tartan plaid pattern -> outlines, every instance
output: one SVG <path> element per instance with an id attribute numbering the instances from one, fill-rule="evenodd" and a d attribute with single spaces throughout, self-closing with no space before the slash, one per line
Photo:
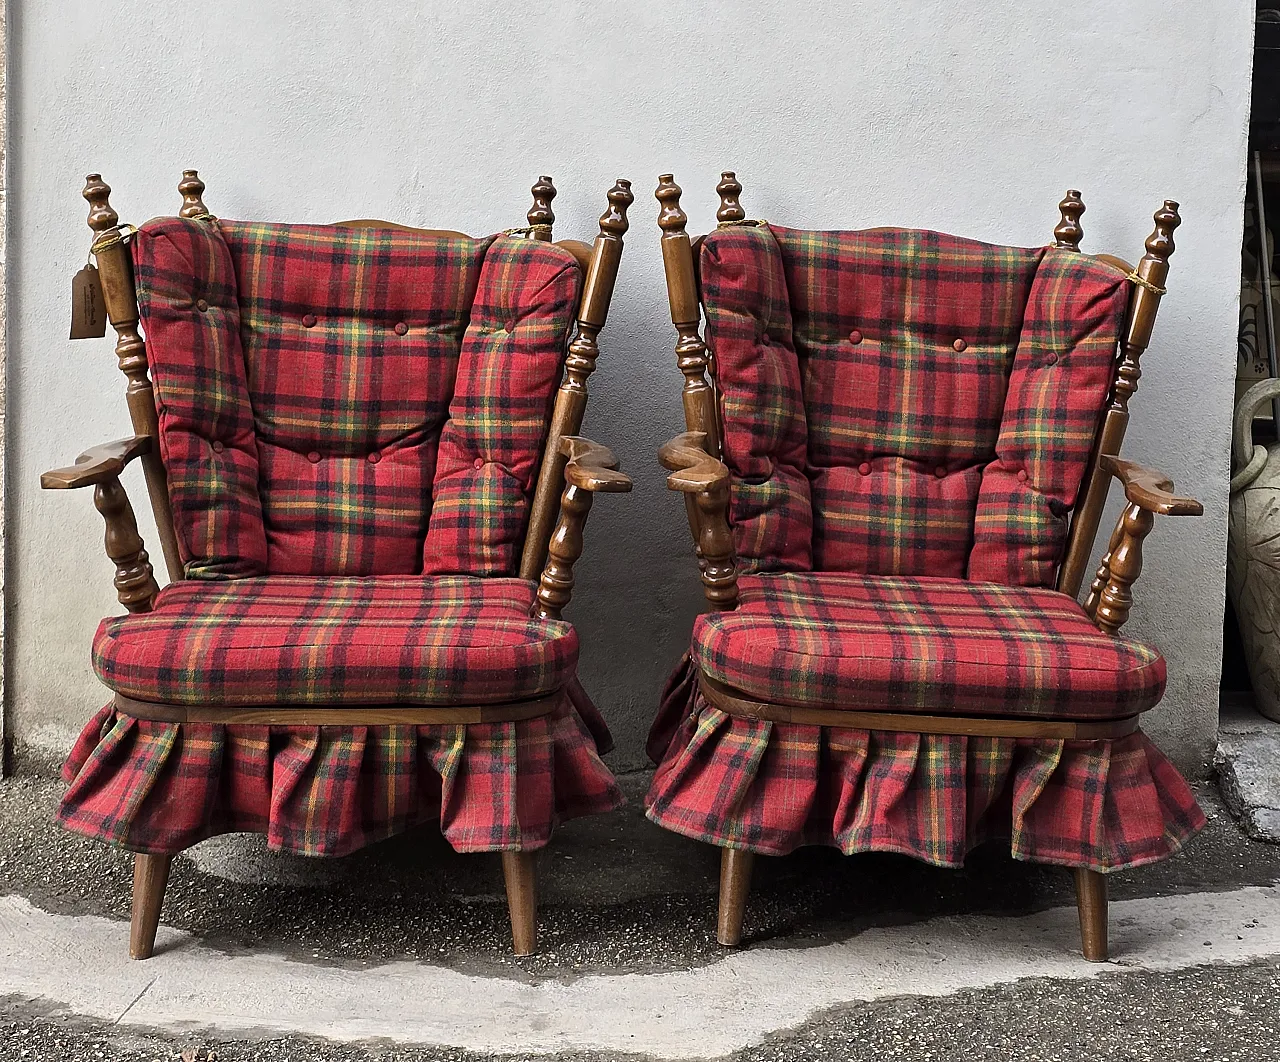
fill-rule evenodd
<path id="1" fill-rule="evenodd" d="M 737 226 L 710 233 L 701 244 L 700 271 L 708 345 L 714 353 L 714 370 L 719 392 L 723 456 L 732 473 L 730 519 L 740 571 L 800 571 L 812 568 L 810 487 L 805 468 L 807 429 L 799 366 L 794 348 L 787 286 L 775 238 L 766 227 Z"/>
<path id="2" fill-rule="evenodd" d="M 105 619 L 94 638 L 93 659 L 98 677 L 112 690 L 140 700 L 195 705 L 253 706 L 266 705 L 453 704 L 500 703 L 554 691 L 575 672 L 578 637 L 570 623 L 530 619 L 535 587 L 525 580 L 452 576 L 428 578 L 284 577 L 247 578 L 215 583 L 189 580 L 165 586 L 156 599 L 154 611 Z"/>
<path id="3" fill-rule="evenodd" d="M 271 574 L 385 575 L 419 573 L 439 436 L 447 416 L 463 335 L 489 240 L 391 230 L 218 221 L 238 277 L 241 341 L 258 446 L 260 490 Z"/>
<path id="4" fill-rule="evenodd" d="M 760 699 L 781 703 L 859 710 L 1084 719 L 1128 717 L 1156 706 L 1164 691 L 1166 672 L 1162 656 L 1144 644 L 1098 631 L 1074 599 L 1054 591 L 957 580 L 858 575 L 849 573 L 794 573 L 751 576 L 741 578 L 738 610 L 699 615 L 693 629 L 692 660 L 710 676 Z"/>
<path id="5" fill-rule="evenodd" d="M 531 495 L 570 328 L 575 316 L 581 275 L 575 259 L 566 250 L 537 240 L 499 239 L 486 254 L 462 345 L 449 416 L 440 438 L 432 507 L 424 550 L 425 573 L 464 572 L 479 575 L 516 575 L 531 503 Z"/>
<path id="6" fill-rule="evenodd" d="M 1048 248 L 1032 285 L 1008 387 L 994 460 L 984 469 L 976 507 L 973 548 L 969 558 L 968 578 L 1018 585 L 1052 587 L 1066 546 L 1069 511 L 1074 508 L 1114 373 L 1117 348 L 1128 305 L 1129 285 L 1121 270 L 1072 251 Z"/>
<path id="7" fill-rule="evenodd" d="M 931 232 L 898 229 L 858 232 L 812 232 L 772 226 L 789 290 L 809 433 L 807 461 L 812 488 L 814 568 L 818 570 L 964 577 L 971 542 L 981 470 L 994 453 L 1009 376 L 1029 291 L 1044 250 L 997 246 Z"/>
<path id="8" fill-rule="evenodd" d="M 1108 871 L 1147 864 L 1176 853 L 1206 822 L 1187 783 L 1141 731 L 1116 740 L 1078 741 L 973 738 L 780 724 L 731 717 L 710 705 L 695 691 L 693 670 L 684 663 L 670 682 L 654 737 L 670 734 L 646 799 L 646 814 L 656 824 L 703 842 L 779 856 L 807 843 L 833 846 L 848 854 L 870 851 L 900 853 L 946 868 L 962 865 L 967 851 L 990 839 L 1008 839 L 1015 859 Z"/>
<path id="9" fill-rule="evenodd" d="M 230 832 L 264 832 L 270 848 L 315 856 L 341 856 L 427 821 L 438 820 L 445 836 L 457 851 L 530 850 L 545 846 L 559 821 L 614 810 L 623 800 L 592 733 L 604 725 L 574 678 L 551 715 L 528 721 L 461 726 L 297 727 L 159 723 L 118 715 L 109 704 L 86 726 L 62 770 L 69 785 L 58 811 L 59 822 L 75 832 L 149 854 L 173 854 L 213 835 Z"/>
<path id="10" fill-rule="evenodd" d="M 168 473 L 168 488 L 181 558 L 189 578 L 225 578 L 266 574 L 268 555 L 258 488 L 259 464 L 252 411 L 245 378 L 235 268 L 218 229 L 209 223 L 164 217 L 144 224 L 132 244 L 138 298 L 159 420 L 161 455 Z"/>

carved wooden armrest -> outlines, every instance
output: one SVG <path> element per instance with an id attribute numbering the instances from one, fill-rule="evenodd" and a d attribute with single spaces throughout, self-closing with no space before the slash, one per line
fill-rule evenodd
<path id="1" fill-rule="evenodd" d="M 561 440 L 560 451 L 568 459 L 563 473 L 566 484 L 561 500 L 559 520 L 548 544 L 548 558 L 538 586 L 535 615 L 544 619 L 559 619 L 570 599 L 574 584 L 573 567 L 583 551 L 583 532 L 595 492 L 618 493 L 632 490 L 631 478 L 619 471 L 617 459 L 608 448 L 579 436 L 566 436 Z"/>
<path id="2" fill-rule="evenodd" d="M 142 539 L 138 532 L 135 515 L 125 490 L 117 478 L 130 461 L 151 451 L 152 440 L 145 436 L 135 436 L 92 448 L 78 457 L 74 465 L 43 473 L 40 485 L 46 489 L 69 489 L 93 485 L 94 503 L 106 523 L 105 543 L 107 555 L 117 565 L 114 582 L 119 600 L 130 613 L 148 612 L 159 589 Z"/>
<path id="3" fill-rule="evenodd" d="M 667 481 L 669 489 L 685 493 L 690 526 L 697 549 L 705 597 L 716 610 L 733 610 L 739 602 L 732 533 L 727 522 L 730 497 L 730 473 L 724 463 L 707 452 L 706 432 L 683 432 L 659 449 L 659 461 L 670 473 Z"/>
<path id="4" fill-rule="evenodd" d="M 1132 586 L 1141 573 L 1143 541 L 1153 528 L 1155 515 L 1200 516 L 1204 507 L 1195 499 L 1172 494 L 1173 483 L 1167 476 L 1118 457 L 1103 455 L 1099 460 L 1100 467 L 1121 481 L 1128 503 L 1120 515 L 1083 607 L 1099 628 L 1115 635 L 1127 621 L 1133 603 Z"/>
<path id="5" fill-rule="evenodd" d="M 45 489 L 71 489 L 97 484 L 109 478 L 117 478 L 131 461 L 151 452 L 152 442 L 151 437 L 137 435 L 92 447 L 77 457 L 73 465 L 45 472 L 41 477 L 41 486 Z"/>

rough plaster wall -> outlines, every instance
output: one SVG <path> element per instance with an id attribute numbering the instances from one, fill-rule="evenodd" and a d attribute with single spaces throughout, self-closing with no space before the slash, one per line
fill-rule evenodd
<path id="1" fill-rule="evenodd" d="M 585 430 L 614 448 L 637 481 L 633 495 L 599 499 L 571 613 L 583 632 L 583 674 L 618 735 L 617 766 L 637 765 L 663 677 L 678 658 L 699 598 L 680 499 L 665 492 L 654 449 L 682 426 L 651 194 L 657 172 L 676 172 L 695 233 L 712 226 L 719 169 L 738 170 L 749 215 L 807 227 L 920 225 L 1004 243 L 1047 243 L 1063 189 L 1081 187 L 1088 204 L 1086 249 L 1139 257 L 1154 208 L 1167 196 L 1184 207 L 1169 295 L 1148 357 L 1126 454 L 1162 467 L 1207 503 L 1203 521 L 1164 521 L 1152 540 L 1132 628 L 1168 653 L 1170 693 L 1149 728 L 1186 768 L 1200 770 L 1215 730 L 1223 596 L 1227 476 L 1252 19 L 1249 0 L 1167 0 L 1158 14 L 1139 0 L 1081 0 L 1067 14 L 1013 0 L 882 3 L 689 2 L 623 7 L 588 2 L 391 4 L 229 1 L 199 9 L 167 0 L 105 4 L 76 0 L 19 0 L 14 4 L 12 478 L 12 721 L 20 742 L 60 751 L 104 696 L 89 671 L 89 638 L 100 616 L 117 611 L 89 497 L 38 492 L 38 472 L 71 459 L 84 445 L 128 434 L 121 380 L 107 341 L 67 343 L 67 280 L 84 261 L 89 236 L 79 192 L 85 172 L 101 170 L 126 221 L 175 211 L 180 169 L 200 168 L 212 212 L 229 217 L 319 222 L 363 215 L 484 232 L 522 222 L 529 184 L 542 172 L 556 176 L 558 233 L 589 238 L 613 177 L 630 176 L 639 195 Z M 136 474 L 128 482 L 136 504 L 146 499 Z"/>

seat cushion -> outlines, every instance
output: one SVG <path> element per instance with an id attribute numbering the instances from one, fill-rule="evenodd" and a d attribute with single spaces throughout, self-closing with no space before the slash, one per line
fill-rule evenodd
<path id="1" fill-rule="evenodd" d="M 189 580 L 163 588 L 151 613 L 104 619 L 93 642 L 94 667 L 100 679 L 114 691 L 139 700 L 194 705 L 484 704 L 524 699 L 557 689 L 574 673 L 578 649 L 577 634 L 569 623 L 529 618 L 535 587 L 524 580 L 464 576 L 424 577 L 318 578 L 283 576 L 214 582 Z"/>
<path id="2" fill-rule="evenodd" d="M 706 674 L 752 696 L 782 704 L 833 709 L 1035 717 L 1084 720 L 1127 717 L 1153 707 L 1161 698 L 1166 679 L 1165 661 L 1153 648 L 1099 631 L 1072 598 L 1054 591 L 941 578 L 867 576 L 849 573 L 783 573 L 740 578 L 741 606 L 735 611 L 702 615 L 694 626 L 692 656 Z"/>

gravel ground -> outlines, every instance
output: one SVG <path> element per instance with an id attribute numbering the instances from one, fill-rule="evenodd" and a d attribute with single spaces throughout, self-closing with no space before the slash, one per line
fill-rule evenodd
<path id="1" fill-rule="evenodd" d="M 1204 967 L 1172 973 L 1135 972 L 1107 975 L 1091 982 L 1032 979 L 999 988 L 962 992 L 942 998 L 907 997 L 842 1008 L 800 1028 L 776 1034 L 765 1043 L 728 1056 L 736 1062 L 811 1062 L 958 1059 L 997 1062 L 1182 1062 L 1186 1060 L 1269 1062 L 1280 1059 L 1276 1000 L 1280 975 L 1273 963 L 1233 967 Z M 497 1057 L 446 1049 L 395 1047 L 375 1044 L 342 1045 L 296 1037 L 256 1040 L 187 1039 L 120 1031 L 101 1023 L 41 1016 L 36 1008 L 0 1000 L 0 1058 L 46 1062 L 147 1062 L 182 1059 L 187 1062 L 468 1062 Z M 629 1056 L 591 1053 L 556 1056 L 566 1062 L 621 1062 Z M 528 1055 L 503 1055 L 512 1062 Z"/>

